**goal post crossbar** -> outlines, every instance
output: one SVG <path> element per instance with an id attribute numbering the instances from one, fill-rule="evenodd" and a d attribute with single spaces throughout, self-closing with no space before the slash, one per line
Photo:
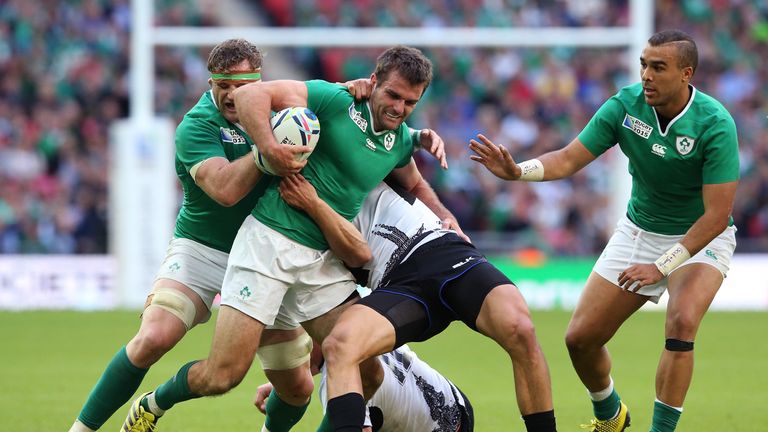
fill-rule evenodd
<path id="1" fill-rule="evenodd" d="M 400 44 L 423 47 L 540 47 L 563 46 L 590 47 L 628 47 L 633 41 L 631 27 L 600 27 L 578 28 L 551 27 L 545 28 L 479 28 L 457 27 L 431 28 L 381 28 L 339 27 L 335 28 L 315 27 L 276 28 L 266 27 L 156 27 L 152 32 L 151 42 L 156 45 L 185 46 L 211 46 L 229 38 L 243 38 L 257 42 L 259 46 L 296 47 L 380 47 Z"/>

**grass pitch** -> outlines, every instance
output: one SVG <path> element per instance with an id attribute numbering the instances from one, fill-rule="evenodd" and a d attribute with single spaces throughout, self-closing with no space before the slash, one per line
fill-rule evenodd
<path id="1" fill-rule="evenodd" d="M 139 323 L 137 311 L 112 312 L 0 312 L 0 340 L 3 346 L 0 361 L 0 430 L 45 432 L 68 430 L 93 385 L 114 353 L 133 336 Z M 678 430 L 684 432 L 728 431 L 753 432 L 768 430 L 768 373 L 765 368 L 768 351 L 765 334 L 768 329 L 768 313 L 734 313 L 710 312 L 705 318 L 697 339 L 695 374 Z M 524 431 L 515 403 L 510 362 L 504 353 L 491 342 L 455 323 L 447 331 L 430 341 L 411 346 L 420 356 L 456 383 L 470 398 L 475 409 L 477 431 Z M 630 408 L 632 419 L 631 431 L 649 431 L 654 395 L 654 375 L 663 340 L 663 312 L 641 312 L 632 317 L 609 345 L 614 361 L 613 374 L 618 391 Z M 240 387 L 221 397 L 193 400 L 174 407 L 160 422 L 160 431 L 258 431 L 264 418 L 251 405 L 253 393 L 264 377 L 255 366 Z M 563 311 L 534 311 L 534 322 L 551 371 L 556 414 L 560 431 L 575 431 L 591 417 L 591 407 L 584 389 L 571 367 L 562 338 L 571 313 Z M 196 328 L 172 351 L 151 369 L 139 391 L 153 389 L 172 375 L 185 361 L 207 356 L 214 325 L 210 323 Z M 304 418 L 294 431 L 313 432 L 322 414 L 316 396 Z M 100 430 L 118 431 L 127 409 L 126 404 Z"/>

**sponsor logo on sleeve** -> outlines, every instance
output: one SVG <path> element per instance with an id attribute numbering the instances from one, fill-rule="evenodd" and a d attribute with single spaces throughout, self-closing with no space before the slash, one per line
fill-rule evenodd
<path id="1" fill-rule="evenodd" d="M 646 139 L 648 138 L 653 130 L 651 126 L 628 114 L 626 114 L 624 119 L 622 123 L 622 126 L 632 131 L 639 136 Z"/>
<path id="2" fill-rule="evenodd" d="M 689 154 L 692 150 L 694 146 L 695 141 L 693 138 L 686 136 L 678 136 L 676 139 L 676 149 L 680 155 L 685 155 Z"/>

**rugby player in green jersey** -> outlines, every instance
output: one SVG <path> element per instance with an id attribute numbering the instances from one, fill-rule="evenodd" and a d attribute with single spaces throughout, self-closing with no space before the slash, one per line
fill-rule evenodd
<path id="1" fill-rule="evenodd" d="M 603 104 L 576 139 L 562 149 L 516 164 L 505 148 L 480 135 L 469 143 L 475 154 L 471 157 L 497 176 L 509 180 L 536 181 L 554 180 L 572 175 L 617 143 L 629 160 L 632 190 L 625 217 L 620 220 L 614 234 L 593 268 L 567 330 L 566 342 L 574 368 L 589 392 L 596 417 L 588 427 L 597 431 L 622 431 L 631 423 L 627 407 L 619 398 L 610 375 L 611 359 L 605 345 L 626 319 L 648 301 L 657 302 L 665 290 L 669 295 L 665 325 L 664 346 L 656 375 L 656 393 L 651 431 L 674 431 L 692 378 L 694 341 L 700 322 L 725 278 L 736 244 L 731 211 L 739 177 L 738 141 L 734 121 L 722 104 L 689 84 L 697 67 L 698 52 L 695 42 L 682 31 L 668 30 L 652 35 L 640 57 L 641 82 L 624 88 Z"/>
<path id="2" fill-rule="evenodd" d="M 209 319 L 211 304 L 221 288 L 228 256 L 238 228 L 265 190 L 267 183 L 258 181 L 263 176 L 256 167 L 251 151 L 253 141 L 239 124 L 233 96 L 235 88 L 260 80 L 262 54 L 256 46 L 242 39 L 225 40 L 213 48 L 208 59 L 210 89 L 203 94 L 197 104 L 186 114 L 176 130 L 176 171 L 184 190 L 184 199 L 176 220 L 174 235 L 146 303 L 138 333 L 116 353 L 92 391 L 70 432 L 93 431 L 99 429 L 114 412 L 132 397 L 150 367 L 182 339 L 189 329 Z"/>
<path id="3" fill-rule="evenodd" d="M 274 381 L 276 397 L 269 400 L 304 401 L 301 406 L 295 404 L 295 421 L 299 420 L 313 390 L 308 360 L 311 346 L 301 337 L 259 347 L 264 329 L 294 331 L 302 326 L 318 342 L 322 341 L 346 302 L 356 291 L 355 279 L 344 265 L 359 267 L 370 259 L 370 252 L 362 244 L 356 257 L 353 253 L 344 263 L 332 253 L 320 229 L 307 214 L 286 204 L 278 192 L 279 177 L 270 177 L 265 192 L 241 226 L 233 244 L 224 278 L 221 306 L 209 358 L 184 365 L 174 377 L 147 396 L 138 399 L 125 422 L 123 430 L 134 431 L 154 428 L 157 418 L 176 403 L 198 397 L 221 394 L 236 386 L 246 374 L 258 349 L 263 368 L 276 370 L 289 369 L 298 372 L 284 381 Z M 367 194 L 390 174 L 402 185 L 421 199 L 454 228 L 458 228 L 452 215 L 439 202 L 434 192 L 421 176 L 412 157 L 415 146 L 421 145 L 446 165 L 442 140 L 431 130 L 413 131 L 404 122 L 424 93 L 432 78 L 432 64 L 418 49 L 399 46 L 386 50 L 378 59 L 376 69 L 370 78 L 373 86 L 369 100 L 357 102 L 344 86 L 323 81 L 275 81 L 242 87 L 234 94 L 240 121 L 259 146 L 259 150 L 278 174 L 302 172 L 334 210 L 349 221 L 357 214 Z M 282 146 L 275 141 L 269 122 L 270 112 L 293 106 L 306 106 L 316 114 L 321 124 L 320 139 L 310 158 L 300 162 L 294 159 L 295 154 L 307 151 L 293 146 Z M 376 359 L 371 359 L 366 377 L 380 379 L 381 367 Z M 288 430 L 290 426 L 278 428 L 267 424 L 263 430 Z"/>

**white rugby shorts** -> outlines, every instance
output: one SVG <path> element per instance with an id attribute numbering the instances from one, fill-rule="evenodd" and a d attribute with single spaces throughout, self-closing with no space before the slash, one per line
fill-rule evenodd
<path id="1" fill-rule="evenodd" d="M 676 243 L 682 239 L 684 235 L 666 235 L 654 233 L 641 229 L 625 216 L 618 223 L 614 232 L 603 252 L 593 267 L 593 271 L 618 286 L 618 275 L 632 265 L 652 263 Z M 718 269 L 725 278 L 736 246 L 735 234 L 736 230 L 735 226 L 729 226 L 719 236 L 712 240 L 709 244 L 679 267 L 694 263 L 702 263 L 710 265 Z M 668 289 L 666 277 L 657 283 L 640 288 L 637 293 L 649 297 L 654 303 L 658 303 L 660 296 Z"/>
<path id="2" fill-rule="evenodd" d="M 165 258 L 157 273 L 156 280 L 161 278 L 173 280 L 183 284 L 198 294 L 209 309 L 209 315 L 215 296 L 220 293 L 228 259 L 228 254 L 186 238 L 175 238 L 170 241 Z"/>
<path id="3" fill-rule="evenodd" d="M 222 288 L 222 305 L 233 307 L 272 328 L 281 329 L 290 329 L 298 327 L 299 323 L 310 320 L 324 314 L 340 304 L 354 292 L 357 286 L 351 273 L 330 250 L 322 251 L 310 248 L 294 241 L 267 226 L 249 215 L 239 230 L 231 250 Z"/>

